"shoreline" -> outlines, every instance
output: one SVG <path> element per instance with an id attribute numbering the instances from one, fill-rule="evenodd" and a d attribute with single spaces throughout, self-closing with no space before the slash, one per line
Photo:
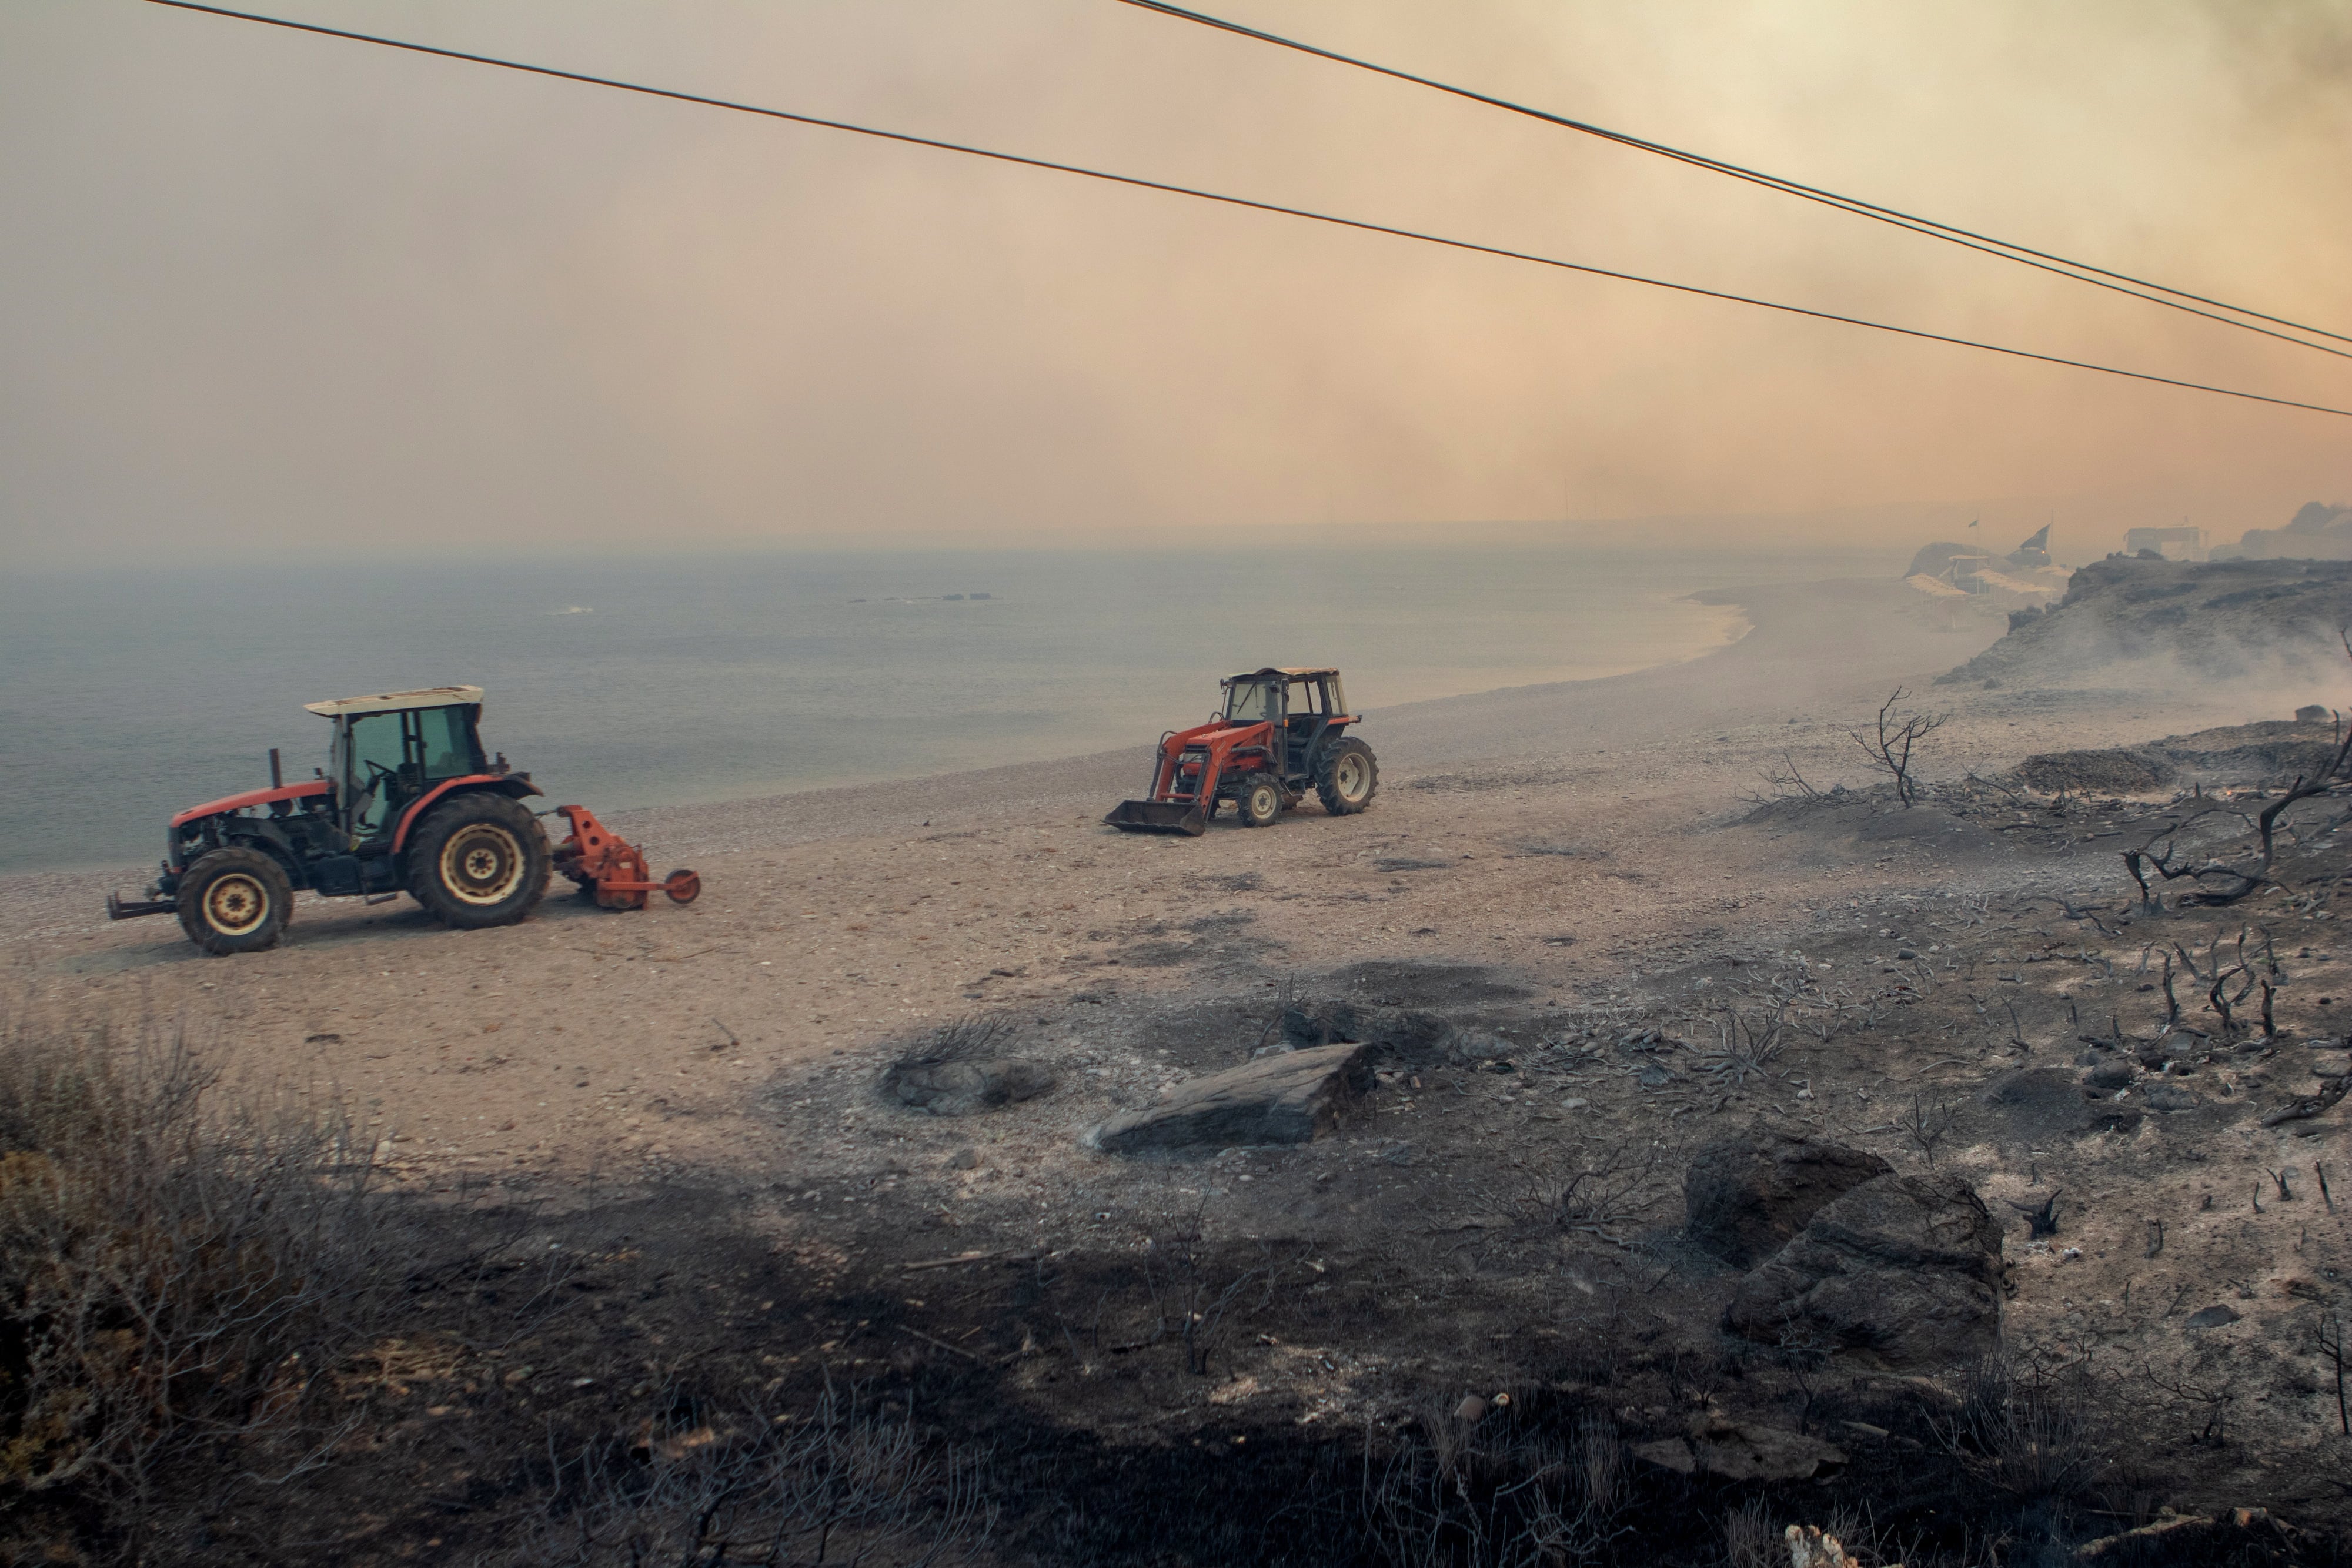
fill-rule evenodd
<path id="1" fill-rule="evenodd" d="M 1138 747 L 1121 747 L 971 768 L 895 776 L 773 792 L 722 796 L 709 800 L 620 808 L 598 815 L 624 833 L 667 825 L 668 820 L 750 808 L 859 802 L 877 792 L 961 785 L 985 786 L 1038 771 L 1083 770 L 1140 757 Z M 1657 672 L 1683 668 L 1740 647 L 1757 632 L 1758 622 L 1744 595 L 1772 585 L 1706 589 L 1668 596 L 1663 602 L 1687 602 L 1732 611 L 1717 630 L 1733 633 L 1674 659 L 1604 674 L 1482 688 L 1365 711 L 1368 724 L 1383 716 L 1514 692 L 1583 689 Z M 0 909 L 4 909 L 24 883 L 38 880 L 86 883 L 92 878 L 121 882 L 149 877 L 148 862 L 79 863 L 0 872 Z"/>

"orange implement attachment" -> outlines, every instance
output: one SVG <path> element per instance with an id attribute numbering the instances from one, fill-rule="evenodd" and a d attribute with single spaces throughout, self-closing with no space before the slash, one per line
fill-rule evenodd
<path id="1" fill-rule="evenodd" d="M 1262 721 L 1237 724 L 1220 719 L 1163 737 L 1156 757 L 1150 794 L 1144 799 L 1125 800 L 1103 820 L 1125 831 L 1204 835 L 1224 776 L 1270 768 L 1280 755 L 1272 725 Z"/>
<path id="2" fill-rule="evenodd" d="M 643 909 L 650 894 L 660 891 L 676 904 L 688 904 L 699 894 L 698 875 L 690 870 L 675 870 L 660 883 L 653 881 L 641 851 L 605 828 L 586 807 L 566 804 L 554 809 L 570 825 L 572 832 L 554 851 L 554 867 L 593 895 L 601 906 L 616 909 Z"/>

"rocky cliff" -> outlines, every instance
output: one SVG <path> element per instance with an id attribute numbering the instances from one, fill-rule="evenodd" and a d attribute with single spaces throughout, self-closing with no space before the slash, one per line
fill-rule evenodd
<path id="1" fill-rule="evenodd" d="M 2270 677 L 2294 679 L 2340 675 L 2346 658 L 2338 630 L 2352 624 L 2352 562 L 2282 559 L 2185 562 L 2114 556 L 2077 570 L 2063 598 L 2046 611 L 2014 613 L 2010 633 L 1969 663 L 1938 678 L 1938 684 L 2066 685 L 2095 677 L 2109 685 L 2136 678 L 2130 666 L 2146 665 L 2148 678 L 2187 676 L 2219 681 Z"/>

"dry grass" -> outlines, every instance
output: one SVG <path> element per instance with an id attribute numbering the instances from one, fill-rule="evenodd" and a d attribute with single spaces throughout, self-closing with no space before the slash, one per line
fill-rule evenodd
<path id="1" fill-rule="evenodd" d="M 248 1489 L 283 1484 L 320 1467 L 343 1432 L 331 1382 L 339 1362 L 370 1339 L 408 1268 L 373 1188 L 372 1160 L 338 1113 L 230 1100 L 179 1034 L 91 1032 L 75 1039 L 13 1023 L 0 1030 L 0 1489 L 15 1544 L 152 1563 L 185 1555 L 173 1522 L 220 1509 Z"/>
<path id="2" fill-rule="evenodd" d="M 782 1565 L 873 1563 L 908 1568 L 971 1561 L 988 1542 L 997 1512 L 984 1498 L 975 1455 L 922 1442 L 911 1416 L 877 1410 L 853 1392 L 829 1387 L 806 1416 L 774 1412 L 756 1402 L 710 1422 L 688 1413 L 675 1431 L 647 1431 L 634 1442 L 605 1441 L 554 1463 L 555 1483 L 510 1559 L 520 1568 L 629 1568 L 655 1563 Z"/>

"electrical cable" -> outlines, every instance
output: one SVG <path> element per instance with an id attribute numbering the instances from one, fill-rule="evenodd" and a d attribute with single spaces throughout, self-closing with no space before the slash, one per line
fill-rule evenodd
<path id="1" fill-rule="evenodd" d="M 1159 0 L 1118 0 L 1121 4 L 1416 85 L 1753 183 L 2025 266 L 2322 352 L 2352 358 L 2352 353 L 2216 313 L 2225 311 L 2351 344 L 2347 336 L 2033 248 L 1603 127 Z M 2202 310 L 2181 300 L 2216 308 Z"/>
<path id="2" fill-rule="evenodd" d="M 1423 243 L 1929 341 L 2231 398 L 2350 418 L 2352 411 L 2047 354 L 1653 277 L 1411 229 L 971 145 L 565 69 L 183 0 L 145 0 L 148 4 L 594 86 L 969 156 Z"/>

